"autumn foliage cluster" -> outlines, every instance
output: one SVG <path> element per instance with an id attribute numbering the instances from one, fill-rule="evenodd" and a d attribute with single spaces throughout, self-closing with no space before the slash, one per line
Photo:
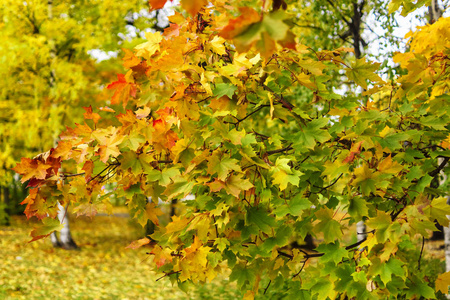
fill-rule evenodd
<path id="1" fill-rule="evenodd" d="M 397 54 L 393 59 L 402 69 L 402 75 L 385 81 L 378 74 L 379 65 L 364 58 L 355 59 L 350 48 L 318 50 L 303 44 L 297 36 L 290 1 L 180 1 L 185 14 L 177 13 L 170 17 L 170 26 L 162 32 L 147 32 L 147 41 L 124 53 L 123 64 L 127 71 L 106 87 L 113 93 L 109 103 L 98 107 L 85 107 L 84 122 L 66 130 L 55 147 L 35 158 L 23 158 L 14 169 L 31 188 L 25 202 L 27 216 L 40 218 L 44 224 L 32 232 L 33 240 L 43 238 L 61 226 L 57 218 L 57 203 L 68 205 L 74 214 L 93 216 L 98 212 L 111 212 L 110 191 L 104 188 L 105 183 L 115 182 L 113 193 L 124 197 L 132 215 L 143 225 L 150 221 L 157 225 L 150 256 L 156 271 L 180 285 L 210 281 L 229 268 L 231 276 L 249 299 L 260 293 L 278 293 L 304 299 L 349 298 L 364 299 L 431 298 L 447 293 L 448 274 L 430 279 L 420 268 L 420 261 L 412 255 L 418 239 L 430 237 L 436 222 L 447 227 L 450 210 L 436 182 L 450 157 L 449 108 L 450 19 L 444 18 L 409 35 L 409 52 Z M 191 193 L 196 199 L 183 202 L 180 214 L 166 224 L 159 223 L 160 203 L 182 198 Z M 349 237 L 348 228 L 362 219 L 367 225 L 367 238 L 358 244 Z M 316 237 L 316 252 L 307 252 L 290 244 L 309 235 Z M 335 93 L 336 76 L 345 77 L 352 88 L 344 95 Z M 394 1 L 389 5 L 392 12 L 409 1 Z M 135 242 L 132 248 L 148 244 L 149 238 Z M 149 1 L 155 10 L 167 1 Z M 114 107 L 123 107 L 124 112 L 116 115 Z"/>

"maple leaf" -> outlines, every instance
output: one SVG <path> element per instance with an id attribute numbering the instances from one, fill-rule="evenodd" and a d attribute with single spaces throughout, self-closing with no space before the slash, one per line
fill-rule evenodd
<path id="1" fill-rule="evenodd" d="M 429 206 L 424 209 L 423 208 L 423 212 L 430 216 L 430 219 L 436 219 L 439 223 L 440 225 L 445 226 L 449 226 L 450 221 L 447 217 L 447 215 L 450 215 L 450 207 L 447 203 L 447 201 L 446 197 L 437 197 L 439 198 L 434 198 Z"/>
<path id="2" fill-rule="evenodd" d="M 96 123 L 97 125 L 98 120 L 101 118 L 99 114 L 95 113 L 94 114 L 91 106 L 88 107 L 82 107 L 84 108 L 86 112 L 83 115 L 85 119 L 92 119 L 95 125 Z"/>
<path id="3" fill-rule="evenodd" d="M 156 52 L 160 51 L 160 42 L 161 42 L 163 38 L 160 32 L 154 32 L 156 33 L 148 32 L 144 35 L 148 41 L 144 43 L 140 44 L 135 47 L 137 57 L 138 56 L 140 56 L 146 59 L 146 60 L 150 60 L 151 56 L 155 54 Z"/>
<path id="4" fill-rule="evenodd" d="M 63 226 L 59 220 L 50 218 L 46 218 L 42 220 L 43 224 L 43 225 L 36 227 L 32 230 L 30 236 L 31 234 L 32 240 L 28 242 L 32 242 L 46 237 L 49 236 L 52 232 L 62 230 Z"/>
<path id="5" fill-rule="evenodd" d="M 138 218 L 138 222 L 144 227 L 147 223 L 148 219 L 149 220 L 156 225 L 160 224 L 159 223 L 158 216 L 164 215 L 160 208 L 156 207 L 156 204 L 152 202 L 153 203 L 147 203 L 146 206 L 144 213 L 143 211 L 143 216 L 140 218 Z"/>
<path id="6" fill-rule="evenodd" d="M 250 25 L 259 21 L 261 17 L 260 16 L 257 11 L 250 7 L 242 7 L 238 9 L 240 10 L 241 15 L 235 19 L 230 20 L 227 26 L 224 27 L 220 33 L 221 36 L 226 39 L 231 39 L 233 38 L 242 32 Z"/>
<path id="7" fill-rule="evenodd" d="M 393 162 L 390 154 L 389 156 L 379 163 L 378 167 L 378 171 L 382 173 L 392 174 L 396 174 L 403 170 L 403 168 L 398 162 L 394 161 Z"/>
<path id="8" fill-rule="evenodd" d="M 231 171 L 233 170 L 237 172 L 240 172 L 241 170 L 238 164 L 238 160 L 230 158 L 222 158 L 221 154 L 217 152 L 212 155 L 208 160 L 208 173 L 212 175 L 216 173 L 218 174 L 218 179 L 224 181 L 230 172 Z"/>
<path id="9" fill-rule="evenodd" d="M 448 288 L 450 284 L 450 272 L 448 272 L 438 275 L 437 279 L 436 280 L 436 289 L 437 291 L 441 291 L 444 295 L 447 295 L 449 289 Z"/>
<path id="10" fill-rule="evenodd" d="M 91 218 L 92 219 L 97 213 L 97 206 L 91 203 L 82 203 L 74 208 L 74 213 L 76 213 L 77 217 L 83 215 Z"/>
<path id="11" fill-rule="evenodd" d="M 366 79 L 374 82 L 382 82 L 382 79 L 374 72 L 378 70 L 380 64 L 376 63 L 366 62 L 366 60 L 363 56 L 363 58 L 357 59 L 355 63 L 346 72 L 348 78 L 356 83 L 365 89 L 367 89 L 367 84 Z"/>
<path id="12" fill-rule="evenodd" d="M 131 68 L 136 66 L 141 63 L 141 60 L 137 57 L 135 56 L 134 52 L 124 48 L 121 49 L 125 52 L 125 56 L 121 59 L 125 62 L 123 64 L 125 68 Z"/>
<path id="13" fill-rule="evenodd" d="M 145 237 L 145 238 L 140 239 L 131 243 L 125 248 L 132 249 L 137 249 L 141 247 L 150 243 L 151 241 L 151 240 Z"/>
<path id="14" fill-rule="evenodd" d="M 155 10 L 162 9 L 166 3 L 168 1 L 166 0 L 149 0 L 150 10 L 150 11 Z M 172 3 L 172 0 L 171 1 Z"/>
<path id="15" fill-rule="evenodd" d="M 193 16 L 197 15 L 197 14 L 203 6 L 204 6 L 209 2 L 206 0 L 181 0 L 181 5 L 183 8 L 184 9 Z"/>
<path id="16" fill-rule="evenodd" d="M 109 156 L 118 157 L 121 153 L 117 146 L 122 143 L 126 136 L 120 134 L 116 131 L 114 127 L 110 127 L 109 130 L 99 131 L 95 132 L 93 135 L 99 142 L 100 145 L 98 151 L 98 155 L 100 156 L 100 160 L 104 163 L 108 162 Z"/>
<path id="17" fill-rule="evenodd" d="M 350 163 L 354 161 L 356 155 L 360 153 L 361 151 L 361 146 L 363 142 L 361 141 L 357 143 L 352 145 L 349 155 L 343 160 L 343 163 Z"/>
<path id="18" fill-rule="evenodd" d="M 72 150 L 73 144 L 72 146 L 72 141 L 68 141 L 63 140 L 59 141 L 57 146 L 54 150 L 53 154 L 51 155 L 55 158 L 62 158 L 60 159 L 65 160 L 69 157 Z"/>
<path id="19" fill-rule="evenodd" d="M 225 55 L 226 53 L 224 44 L 225 40 L 222 37 L 216 36 L 210 41 L 210 44 L 212 48 L 214 51 L 215 52 L 220 55 Z"/>
<path id="20" fill-rule="evenodd" d="M 22 175 L 21 182 L 23 183 L 28 180 L 32 178 L 37 179 L 46 179 L 48 171 L 52 166 L 52 165 L 41 162 L 43 161 L 33 159 L 25 158 L 21 158 L 21 162 L 16 165 L 13 170 Z"/>
<path id="21" fill-rule="evenodd" d="M 234 196 L 235 196 L 237 199 L 242 191 L 246 191 L 254 187 L 252 183 L 247 179 L 242 179 L 242 175 L 232 175 L 231 174 L 225 183 L 225 189 L 227 193 Z"/>
<path id="22" fill-rule="evenodd" d="M 123 103 L 123 107 L 125 107 L 126 106 L 130 96 L 135 97 L 136 95 L 137 89 L 135 84 L 131 82 L 129 82 L 125 79 L 125 75 L 121 74 L 117 74 L 118 78 L 118 80 L 114 82 L 113 82 L 107 86 L 107 89 L 111 89 L 116 91 L 115 92 L 111 100 L 111 103 L 114 104 Z"/>

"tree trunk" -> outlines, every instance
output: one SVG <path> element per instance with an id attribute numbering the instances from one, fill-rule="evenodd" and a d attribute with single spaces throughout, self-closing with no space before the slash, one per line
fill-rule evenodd
<path id="1" fill-rule="evenodd" d="M 59 240 L 55 231 L 51 235 L 51 240 L 54 247 L 60 247 L 67 250 L 73 250 L 78 248 L 78 247 L 72 238 L 71 235 L 68 215 L 66 214 L 66 210 L 63 206 L 58 203 L 58 218 L 63 226 L 63 227 L 60 233 L 60 238 Z"/>
<path id="2" fill-rule="evenodd" d="M 436 22 L 442 15 L 442 11 L 440 7 L 439 8 L 438 0 L 432 0 L 431 3 L 432 4 L 428 7 L 429 17 L 429 24 L 432 24 Z"/>
<path id="3" fill-rule="evenodd" d="M 1 200 L 2 197 L 3 201 L 0 200 L 0 211 L 1 210 L 3 206 L 3 212 L 0 212 L 1 213 L 0 218 L 0 224 L 2 225 L 9 226 L 10 224 L 10 218 L 11 214 L 10 205 L 10 192 L 9 187 L 5 186 L 4 187 L 0 187 L 0 198 Z"/>

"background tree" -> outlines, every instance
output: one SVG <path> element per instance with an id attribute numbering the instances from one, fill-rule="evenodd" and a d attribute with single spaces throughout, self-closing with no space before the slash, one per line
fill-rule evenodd
<path id="1" fill-rule="evenodd" d="M 56 145 L 58 136 L 66 125 L 82 122 L 83 107 L 105 105 L 106 95 L 101 93 L 101 86 L 112 80 L 121 68 L 114 57 L 105 55 L 109 51 L 117 51 L 118 44 L 129 45 L 132 34 L 137 35 L 145 28 L 150 28 L 156 25 L 154 18 L 149 18 L 145 1 L 108 2 L 88 3 L 84 1 L 15 1 L 5 0 L 0 6 L 0 12 L 2 28 L 0 34 L 3 42 L 0 46 L 0 56 L 2 67 L 0 73 L 3 79 L 0 85 L 0 111 L 0 185 L 2 192 L 0 211 L 17 210 L 17 201 L 23 201 L 25 193 L 22 188 L 13 177 L 14 173 L 11 169 L 22 156 L 32 157 Z M 102 53 L 107 61 L 99 62 L 89 54 L 93 50 Z"/>
<path id="2" fill-rule="evenodd" d="M 449 127 L 448 106 L 449 18 L 443 18 L 411 35 L 410 52 L 395 55 L 394 59 L 404 70 L 405 74 L 385 83 L 376 72 L 380 64 L 351 56 L 346 48 L 314 50 L 301 42 L 291 28 L 293 8 L 276 1 L 247 2 L 231 1 L 183 1 L 182 6 L 191 17 L 175 14 L 164 33 L 146 33 L 147 41 L 125 55 L 123 64 L 130 69 L 107 87 L 115 92 L 111 100 L 130 109 L 116 116 L 117 123 L 102 119 L 108 112 L 87 112 L 85 122 L 65 131 L 57 147 L 34 159 L 25 158 L 14 168 L 33 188 L 26 200 L 26 215 L 41 218 L 44 225 L 31 232 L 34 241 L 62 227 L 56 218 L 57 204 L 72 205 L 78 213 L 89 215 L 108 210 L 108 196 L 102 188 L 106 181 L 117 181 L 116 193 L 125 197 L 132 214 L 143 226 L 150 220 L 159 225 L 152 237 L 157 243 L 151 250 L 155 269 L 181 286 L 211 280 L 221 271 L 231 269 L 230 279 L 236 281 L 250 300 L 260 291 L 269 297 L 338 298 L 434 298 L 448 292 L 448 273 L 438 276 L 421 267 L 421 252 L 416 250 L 418 237 L 428 237 L 435 228 L 433 220 L 448 226 L 450 210 L 440 189 L 431 185 L 450 158 L 448 151 Z M 184 202 L 184 213 L 163 227 L 158 222 L 159 209 L 156 201 L 147 203 L 148 197 L 165 201 L 183 197 L 191 193 L 195 195 L 194 200 Z M 339 96 L 327 87 L 335 73 L 342 73 L 359 87 Z M 321 239 L 314 253 L 288 247 L 292 239 L 304 238 L 309 233 Z M 353 224 L 365 219 L 370 233 L 358 243 L 344 235 Z M 394 0 L 389 6 L 391 12 L 411 3 Z M 138 247 L 151 242 L 146 237 L 131 246 Z M 67 165 L 75 169 L 73 174 L 59 172 Z M 149 1 L 153 5 L 162 5 L 165 1 Z M 444 163 L 436 165 L 440 156 Z"/>

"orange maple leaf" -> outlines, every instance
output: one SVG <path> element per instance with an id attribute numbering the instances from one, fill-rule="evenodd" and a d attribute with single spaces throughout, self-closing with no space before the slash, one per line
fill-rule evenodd
<path id="1" fill-rule="evenodd" d="M 101 118 L 99 114 L 93 112 L 92 107 L 90 106 L 88 107 L 83 107 L 83 110 L 84 108 L 86 112 L 83 115 L 85 119 L 92 119 L 95 125 L 96 123 L 97 125 L 98 120 Z"/>
<path id="2" fill-rule="evenodd" d="M 39 179 L 46 179 L 47 175 L 47 170 L 53 166 L 37 160 L 26 158 L 21 158 L 21 162 L 16 165 L 13 170 L 22 176 L 21 181 L 23 183 L 28 180 L 32 178 Z"/>
<path id="3" fill-rule="evenodd" d="M 107 86 L 107 89 L 111 89 L 115 90 L 115 92 L 111 100 L 112 105 L 113 104 L 117 104 L 122 102 L 124 107 L 125 107 L 127 103 L 130 96 L 130 95 L 134 97 L 136 96 L 137 89 L 135 83 L 131 83 L 126 81 L 125 75 L 121 74 L 117 74 L 118 78 L 118 80 L 114 82 L 113 82 Z"/>
<path id="4" fill-rule="evenodd" d="M 151 11 L 163 8 L 167 1 L 168 0 L 149 0 L 150 10 Z M 171 1 L 172 3 L 172 0 Z"/>
<path id="5" fill-rule="evenodd" d="M 124 48 L 121 49 L 125 52 L 125 56 L 121 59 L 124 61 L 123 66 L 128 69 L 137 65 L 141 62 L 141 61 L 142 60 L 135 56 L 134 52 Z"/>
<path id="6" fill-rule="evenodd" d="M 261 18 L 257 11 L 249 7 L 241 7 L 240 9 L 241 15 L 235 19 L 230 20 L 227 26 L 224 27 L 220 33 L 220 37 L 221 36 L 226 39 L 231 39 L 235 37 L 245 30 L 248 26 L 261 20 Z"/>

